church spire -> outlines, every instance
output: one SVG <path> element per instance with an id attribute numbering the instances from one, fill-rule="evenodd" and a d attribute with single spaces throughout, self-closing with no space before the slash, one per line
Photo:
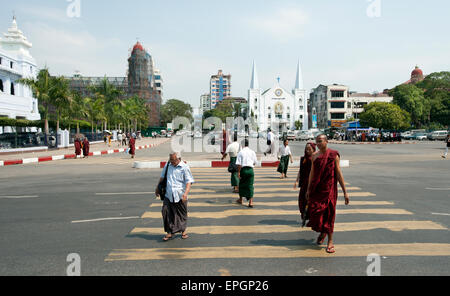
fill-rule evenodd
<path id="1" fill-rule="evenodd" d="M 254 61 L 253 60 L 253 64 L 252 75 L 250 89 L 259 89 L 259 83 L 256 70 L 256 65 Z"/>
<path id="2" fill-rule="evenodd" d="M 295 87 L 296 91 L 298 89 L 304 89 L 303 80 L 300 64 L 300 63 L 298 60 L 296 76 Z"/>

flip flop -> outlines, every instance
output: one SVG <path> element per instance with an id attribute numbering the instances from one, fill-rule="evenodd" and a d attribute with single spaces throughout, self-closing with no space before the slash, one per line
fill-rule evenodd
<path id="1" fill-rule="evenodd" d="M 335 253 L 335 247 L 333 246 L 329 247 L 327 247 L 326 250 L 327 253 Z"/>
<path id="2" fill-rule="evenodd" d="M 326 237 L 326 233 L 322 238 L 322 233 L 317 239 L 316 243 L 319 245 L 322 245 Z"/>
<path id="3" fill-rule="evenodd" d="M 170 236 L 170 237 L 166 235 L 166 236 L 163 237 L 163 241 L 168 241 L 172 239 L 173 237 L 173 235 Z"/>
<path id="4" fill-rule="evenodd" d="M 255 206 L 251 205 L 248 205 L 249 208 L 253 208 Z"/>
<path id="5" fill-rule="evenodd" d="M 181 236 L 182 239 L 186 239 L 189 238 L 189 235 L 186 234 Z"/>

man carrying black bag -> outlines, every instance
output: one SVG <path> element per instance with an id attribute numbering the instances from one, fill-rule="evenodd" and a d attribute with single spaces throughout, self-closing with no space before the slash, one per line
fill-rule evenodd
<path id="1" fill-rule="evenodd" d="M 194 179 L 188 165 L 181 161 L 181 155 L 178 151 L 170 154 L 169 162 L 165 166 L 163 170 L 157 187 L 155 191 L 156 196 L 160 196 L 163 201 L 162 214 L 164 226 L 164 230 L 167 234 L 164 236 L 163 241 L 167 241 L 173 238 L 175 234 L 181 232 L 182 234 L 182 239 L 186 239 L 189 237 L 186 232 L 188 215 L 187 214 L 187 201 L 189 192 Z M 166 179 L 165 190 L 165 195 L 161 195 L 164 193 L 164 182 Z"/>
<path id="2" fill-rule="evenodd" d="M 233 192 L 235 193 L 239 193 L 239 181 L 236 162 L 237 156 L 241 149 L 241 145 L 236 141 L 238 140 L 237 133 L 235 133 L 233 139 L 233 143 L 229 144 L 222 158 L 222 162 L 226 157 L 228 153 L 230 156 L 230 161 L 228 169 L 228 172 L 231 173 L 231 185 L 234 189 Z"/>

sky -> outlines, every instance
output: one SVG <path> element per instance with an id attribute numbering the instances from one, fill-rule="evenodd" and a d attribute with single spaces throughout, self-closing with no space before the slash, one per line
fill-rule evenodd
<path id="1" fill-rule="evenodd" d="M 163 1 L 145 0 L 122 1 L 111 0 L 15 0 L 3 2 L 0 12 L 0 32 L 5 33 L 10 28 L 14 11 L 19 28 L 33 45 L 31 52 L 39 67 L 47 66 L 52 75 L 72 75 L 76 70 L 85 76 L 126 76 L 128 53 L 137 40 L 148 50 L 161 72 L 164 82 L 163 101 L 174 98 L 190 103 L 194 107 L 199 107 L 200 95 L 209 92 L 209 78 L 221 68 L 225 74 L 231 74 L 232 95 L 246 98 L 250 84 L 253 60 L 256 64 L 260 87 L 264 90 L 272 87 L 280 76 L 280 83 L 287 91 L 294 88 L 297 63 L 301 65 L 305 89 L 309 91 L 320 84 L 343 84 L 349 86 L 351 91 L 366 92 L 382 91 L 407 81 L 416 64 L 427 74 L 439 71 L 450 71 L 450 17 L 450 1 L 442 0 L 318 0 L 276 1 L 230 0 L 226 1 L 180 0 Z"/>

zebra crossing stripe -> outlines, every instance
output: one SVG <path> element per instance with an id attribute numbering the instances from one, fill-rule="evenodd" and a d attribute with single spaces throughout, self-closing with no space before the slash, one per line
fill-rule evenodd
<path id="1" fill-rule="evenodd" d="M 236 216 L 278 216 L 293 215 L 298 216 L 299 214 L 298 210 L 267 209 L 249 209 L 246 208 L 242 209 L 234 209 L 226 210 L 218 212 L 189 212 L 189 218 L 212 219 L 221 219 Z M 403 209 L 386 209 L 376 208 L 374 209 L 340 209 L 336 211 L 336 215 L 351 214 L 364 214 L 387 215 L 412 215 L 414 214 Z M 145 212 L 142 216 L 143 219 L 161 219 L 161 212 L 159 211 L 157 212 Z"/>
<path id="2" fill-rule="evenodd" d="M 300 228 L 298 224 L 294 224 L 290 225 L 238 225 L 234 226 L 224 225 L 189 226 L 187 231 L 191 234 L 208 235 L 243 234 L 255 234 L 278 233 L 286 233 L 311 232 L 310 228 Z M 361 221 L 359 222 L 335 223 L 334 232 L 363 231 L 378 229 L 384 229 L 397 232 L 407 230 L 447 230 L 447 228 L 431 221 Z M 136 227 L 129 234 L 136 235 L 157 235 L 164 234 L 164 230 L 160 227 L 148 228 Z"/>
<path id="3" fill-rule="evenodd" d="M 307 245 L 273 246 L 231 246 L 209 247 L 177 248 L 124 249 L 113 250 L 104 261 L 137 261 L 142 260 L 193 259 L 227 259 L 250 258 L 319 258 L 342 257 L 361 257 L 365 258 L 369 253 L 375 253 L 384 256 L 450 256 L 450 244 L 442 243 L 405 243 L 403 244 L 348 244 L 336 245 L 336 253 L 332 254 L 325 253 L 325 246 Z"/>

